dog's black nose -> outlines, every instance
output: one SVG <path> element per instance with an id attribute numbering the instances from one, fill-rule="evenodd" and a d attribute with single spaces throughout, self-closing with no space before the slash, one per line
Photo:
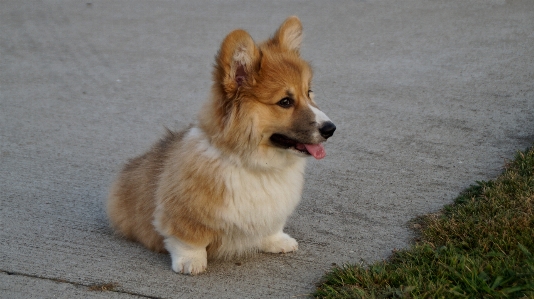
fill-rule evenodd
<path id="1" fill-rule="evenodd" d="M 319 130 L 320 134 L 325 138 L 327 138 L 331 137 L 336 129 L 336 127 L 333 122 L 328 121 L 326 122 L 325 122 Z"/>

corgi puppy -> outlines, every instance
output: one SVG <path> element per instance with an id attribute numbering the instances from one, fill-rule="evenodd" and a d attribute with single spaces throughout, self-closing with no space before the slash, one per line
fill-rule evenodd
<path id="1" fill-rule="evenodd" d="M 194 275 L 206 270 L 208 258 L 226 258 L 251 252 L 286 253 L 297 250 L 298 242 L 283 231 L 284 225 L 301 198 L 306 157 L 323 158 L 326 154 L 322 143 L 332 136 L 337 126 L 317 107 L 311 88 L 312 68 L 299 55 L 302 38 L 302 26 L 299 19 L 293 16 L 284 21 L 272 38 L 258 45 L 245 30 L 236 30 L 226 36 L 216 57 L 213 73 L 211 96 L 200 112 L 197 124 L 180 132 L 169 132 L 145 154 L 129 161 L 124 167 L 111 188 L 107 204 L 107 214 L 114 229 L 125 237 L 138 242 L 157 252 L 169 252 L 172 260 L 172 268 L 175 272 Z"/>

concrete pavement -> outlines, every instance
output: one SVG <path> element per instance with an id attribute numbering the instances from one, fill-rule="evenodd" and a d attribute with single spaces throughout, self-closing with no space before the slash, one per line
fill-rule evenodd
<path id="1" fill-rule="evenodd" d="M 386 258 L 393 249 L 409 246 L 412 234 L 406 223 L 413 217 L 440 209 L 472 182 L 494 178 L 517 149 L 524 149 L 534 142 L 534 3 L 530 0 L 480 0 L 272 1 L 152 1 L 130 0 L 102 1 L 26 1 L 2 0 L 0 10 L 0 298 L 290 298 L 308 295 L 332 264 L 368 262 Z M 338 126 L 335 136 L 326 144 L 327 157 L 320 161 L 309 161 L 303 199 L 285 230 L 299 241 L 299 252 L 285 255 L 262 254 L 243 259 L 210 263 L 208 273 L 194 277 L 175 274 L 170 270 L 170 258 L 114 236 L 109 228 L 103 206 L 109 184 L 125 160 L 143 152 L 164 133 L 164 126 L 177 129 L 191 123 L 209 92 L 212 60 L 224 36 L 235 28 L 247 29 L 258 42 L 268 37 L 288 15 L 299 15 L 304 27 L 303 57 L 311 61 L 315 71 L 314 90 L 318 104 Z M 91 291 L 89 286 L 113 284 L 116 292 Z"/>

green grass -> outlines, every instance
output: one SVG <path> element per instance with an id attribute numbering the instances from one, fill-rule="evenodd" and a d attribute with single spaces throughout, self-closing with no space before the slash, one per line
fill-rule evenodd
<path id="1" fill-rule="evenodd" d="M 368 265 L 348 265 L 336 268 L 326 275 L 313 295 L 318 298 L 534 298 L 534 147 L 524 152 L 518 152 L 514 160 L 507 163 L 504 171 L 496 180 L 485 182 L 478 182 L 463 192 L 452 204 L 445 207 L 440 213 L 425 216 L 414 220 L 414 227 L 418 228 L 420 236 L 417 242 L 408 249 L 394 252 L 388 260 Z"/>

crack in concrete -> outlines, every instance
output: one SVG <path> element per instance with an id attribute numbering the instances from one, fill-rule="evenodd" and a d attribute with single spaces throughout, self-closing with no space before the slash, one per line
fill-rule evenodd
<path id="1" fill-rule="evenodd" d="M 87 291 L 114 292 L 119 293 L 136 296 L 144 298 L 153 299 L 161 299 L 163 298 L 151 296 L 123 290 L 114 289 L 120 285 L 113 283 L 106 283 L 86 284 L 74 282 L 62 279 L 42 276 L 23 273 L 11 271 L 3 270 L 0 269 L 0 272 L 9 275 L 13 275 L 45 280 L 51 281 L 59 283 L 63 283 L 70 284 L 75 286 L 87 288 Z"/>

